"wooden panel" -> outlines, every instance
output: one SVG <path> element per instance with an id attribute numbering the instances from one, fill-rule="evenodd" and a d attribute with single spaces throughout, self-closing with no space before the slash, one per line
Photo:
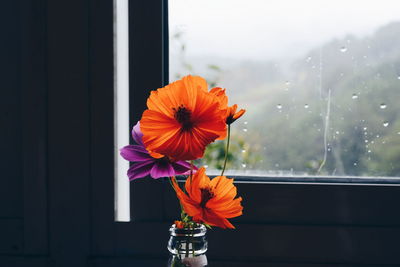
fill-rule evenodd
<path id="1" fill-rule="evenodd" d="M 21 110 L 20 69 L 20 13 L 18 7 L 18 1 L 1 1 L 0 8 L 0 30 L 2 34 L 2 40 L 0 43 L 0 55 L 1 61 L 0 68 L 1 78 L 0 101 L 0 117 L 1 129 L 0 148 L 1 152 L 0 161 L 1 176 L 0 183 L 0 217 L 22 217 L 22 211 L 22 156 L 21 138 L 22 133 L 21 114 Z"/>
<path id="2" fill-rule="evenodd" d="M 341 264 L 335 263 L 331 264 L 327 263 L 290 263 L 268 262 L 251 262 L 247 261 L 243 262 L 221 261 L 210 261 L 209 267 L 334 267 L 332 266 L 339 267 L 364 267 L 362 266 L 369 267 L 382 267 L 382 265 L 359 264 Z M 384 265 L 385 267 L 396 266 L 398 265 Z"/>
<path id="3" fill-rule="evenodd" d="M 28 256 L 20 257 L 13 257 L 9 256 L 7 257 L 1 257 L 0 260 L 0 266 L 9 267 L 50 267 L 48 259 L 43 257 Z"/>
<path id="4" fill-rule="evenodd" d="M 0 219 L 0 254 L 12 255 L 15 254 L 23 254 L 23 221 L 18 219 Z"/>
<path id="5" fill-rule="evenodd" d="M 245 208 L 243 216 L 236 221 L 243 222 L 272 223 L 310 224 L 314 225 L 323 224 L 377 225 L 397 226 L 400 225 L 400 214 L 392 212 L 400 201 L 400 187 L 396 186 L 375 186 L 345 185 L 323 185 L 301 184 L 238 184 L 238 190 L 240 194 L 244 198 L 243 203 Z"/>
<path id="6" fill-rule="evenodd" d="M 24 206 L 24 252 L 27 254 L 46 254 L 48 250 L 47 245 L 47 150 L 47 126 L 46 122 L 47 110 L 46 70 L 45 61 L 46 56 L 45 45 L 45 5 L 43 0 L 27 0 L 20 6 L 21 14 L 21 80 L 20 79 L 22 94 L 22 125 L 24 130 L 22 139 L 23 149 L 23 159 L 21 163 L 23 172 Z"/>
<path id="7" fill-rule="evenodd" d="M 339 185 L 294 184 L 290 183 L 273 184 L 263 183 L 238 183 L 238 194 L 243 197 L 244 215 L 231 221 L 233 222 L 250 223 L 299 224 L 322 225 L 359 225 L 400 226 L 400 214 L 395 212 L 400 201 L 400 187 L 387 185 L 383 186 Z M 171 221 L 179 216 L 179 207 L 174 192 L 168 187 L 165 194 L 167 220 Z"/>
<path id="8" fill-rule="evenodd" d="M 399 265 L 365 264 L 351 264 L 329 263 L 289 263 L 275 262 L 265 261 L 261 262 L 247 261 L 221 261 L 210 259 L 208 257 L 208 266 L 211 267 L 334 267 L 383 267 L 394 267 Z M 149 259 L 123 258 L 97 258 L 90 261 L 91 266 L 96 267 L 112 267 L 116 266 L 121 267 L 153 267 L 166 266 L 167 262 L 167 259 Z"/>
<path id="9" fill-rule="evenodd" d="M 90 38 L 91 42 L 90 59 L 91 107 L 91 136 L 90 140 L 91 144 L 91 169 L 92 177 L 91 182 L 93 190 L 91 198 L 92 208 L 92 254 L 106 256 L 114 254 L 115 238 L 114 205 L 114 138 L 113 133 L 114 129 L 113 110 L 114 95 L 113 74 L 113 0 L 101 1 L 91 0 L 90 17 Z"/>
<path id="10" fill-rule="evenodd" d="M 400 228 L 376 227 L 306 226 L 298 225 L 255 225 L 237 224 L 237 230 L 231 231 L 216 229 L 208 233 L 209 246 L 208 257 L 221 260 L 262 261 L 290 262 L 299 263 L 306 262 L 313 263 L 336 263 L 359 264 L 400 264 L 400 255 L 397 249 L 397 241 L 400 237 Z"/>
<path id="11" fill-rule="evenodd" d="M 90 262 L 92 265 L 90 266 L 97 267 L 112 267 L 116 266 L 121 267 L 154 267 L 167 266 L 167 259 L 144 259 L 124 258 L 98 258 L 100 259 L 95 259 Z"/>
<path id="12" fill-rule="evenodd" d="M 400 237 L 400 228 L 380 227 L 321 226 L 303 225 L 270 225 L 236 224 L 237 230 L 223 230 L 216 228 L 208 232 L 209 248 L 207 255 L 210 260 L 221 261 L 260 262 L 316 263 L 355 264 L 400 264 L 400 255 L 397 249 L 397 244 Z M 117 251 L 118 255 L 123 257 L 156 258 L 168 258 L 166 246 L 169 236 L 168 230 L 170 223 L 133 223 L 118 225 Z"/>
<path id="13" fill-rule="evenodd" d="M 48 70 L 48 167 L 49 190 L 49 215 L 51 256 L 54 261 L 52 266 L 63 267 L 81 267 L 86 266 L 86 259 L 90 251 L 90 196 L 91 192 L 90 183 L 90 93 L 88 56 L 89 46 L 88 38 L 89 34 L 89 5 L 87 0 L 71 0 L 69 1 L 47 1 L 47 28 Z"/>
<path id="14" fill-rule="evenodd" d="M 169 237 L 169 231 L 170 223 L 142 223 L 135 222 L 131 223 L 117 223 L 116 248 L 116 252 L 118 256 L 126 256 L 150 258 L 164 258 L 168 257 L 167 244 Z"/>

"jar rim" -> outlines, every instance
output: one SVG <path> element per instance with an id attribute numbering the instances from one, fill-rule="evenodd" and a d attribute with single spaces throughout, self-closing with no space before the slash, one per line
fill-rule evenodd
<path id="1" fill-rule="evenodd" d="M 205 235 L 207 230 L 205 226 L 201 224 L 197 227 L 189 228 L 177 228 L 175 224 L 173 224 L 169 230 L 171 235 L 174 236 L 189 236 L 196 237 L 203 236 Z"/>

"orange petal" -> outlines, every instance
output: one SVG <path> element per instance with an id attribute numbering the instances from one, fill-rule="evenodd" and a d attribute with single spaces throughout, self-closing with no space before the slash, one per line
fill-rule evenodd
<path id="1" fill-rule="evenodd" d="M 241 110 L 234 114 L 233 119 L 236 120 L 240 118 L 245 112 L 246 110 L 245 109 L 241 109 Z"/>
<path id="2" fill-rule="evenodd" d="M 205 175 L 205 169 L 206 168 L 202 167 L 201 168 L 197 170 L 197 172 L 193 174 L 192 178 L 191 180 L 189 176 L 187 179 L 185 185 L 186 190 L 191 198 L 197 203 L 199 204 L 201 201 L 201 193 L 200 188 L 204 188 L 208 185 L 210 181 L 209 177 Z"/>

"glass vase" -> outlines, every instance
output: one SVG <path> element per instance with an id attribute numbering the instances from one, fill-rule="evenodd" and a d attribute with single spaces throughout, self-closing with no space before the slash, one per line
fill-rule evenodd
<path id="1" fill-rule="evenodd" d="M 207 258 L 205 254 L 207 250 L 208 246 L 206 236 L 207 228 L 203 225 L 199 225 L 195 227 L 191 228 L 177 228 L 174 223 L 169 230 L 170 232 L 170 238 L 168 244 L 168 249 L 170 253 L 170 257 L 168 262 L 168 266 L 171 267 L 189 266 L 194 267 L 202 267 L 207 266 Z"/>

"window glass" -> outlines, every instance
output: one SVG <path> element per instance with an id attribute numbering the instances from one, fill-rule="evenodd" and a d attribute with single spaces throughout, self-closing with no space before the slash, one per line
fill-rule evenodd
<path id="1" fill-rule="evenodd" d="M 246 115 L 233 124 L 232 151 L 228 172 L 258 173 L 270 175 L 400 176 L 400 69 L 400 2 L 395 0 L 369 1 L 330 1 L 308 0 L 297 1 L 233 0 L 169 0 L 170 60 L 170 82 L 190 73 L 204 76 L 211 86 L 226 87 L 231 104 L 238 103 L 240 107 L 247 109 Z M 219 169 L 222 163 L 224 142 L 215 142 L 209 149 L 203 163 L 211 169 Z"/>

